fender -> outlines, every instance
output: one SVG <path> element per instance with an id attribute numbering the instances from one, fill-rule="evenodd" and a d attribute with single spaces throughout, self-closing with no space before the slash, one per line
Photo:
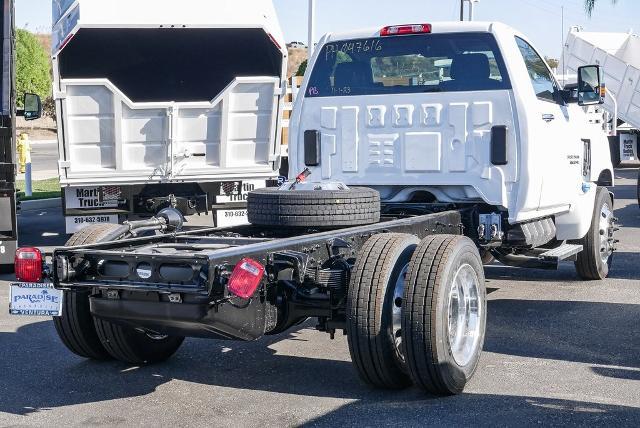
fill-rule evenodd
<path id="1" fill-rule="evenodd" d="M 570 240 L 578 240 L 583 238 L 588 232 L 592 222 L 593 214 L 598 186 L 594 185 L 590 185 L 588 192 L 575 199 L 577 203 L 571 206 L 569 212 L 556 216 L 557 240 L 561 241 Z"/>

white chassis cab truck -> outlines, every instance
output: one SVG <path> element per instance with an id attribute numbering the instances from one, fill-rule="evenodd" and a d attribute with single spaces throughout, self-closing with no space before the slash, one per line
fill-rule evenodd
<path id="1" fill-rule="evenodd" d="M 608 233 L 613 222 L 613 197 L 605 188 L 615 184 L 607 137 L 600 125 L 590 123 L 583 106 L 602 104 L 598 67 L 580 68 L 582 82 L 593 89 L 588 100 L 574 88 L 564 91 L 539 53 L 525 36 L 501 23 L 442 23 L 326 35 L 321 41 L 310 66 L 294 110 L 290 146 L 290 169 L 292 173 L 308 168 L 316 179 L 338 181 L 350 186 L 368 186 L 378 190 L 384 203 L 407 203 L 476 204 L 473 230 L 468 230 L 489 258 L 489 253 L 508 265 L 534 266 L 553 257 L 575 258 L 579 275 L 586 279 L 602 279 L 606 276 L 613 242 Z M 550 254 L 532 259 L 528 256 L 539 255 L 540 246 L 556 246 Z"/>
<path id="2" fill-rule="evenodd" d="M 263 188 L 279 177 L 281 120 L 286 73 L 286 52 L 283 35 L 271 1 L 245 0 L 189 0 L 178 2 L 170 0 L 103 1 L 89 0 L 53 0 L 54 39 L 53 46 L 54 93 L 59 127 L 60 177 L 63 193 L 67 233 L 74 233 L 88 224 L 113 223 L 137 217 L 152 216 L 165 207 L 176 207 L 185 215 L 213 212 L 215 225 L 226 226 L 246 223 L 246 195 L 249 190 Z"/>
<path id="3" fill-rule="evenodd" d="M 172 206 L 164 209 L 151 219 L 87 227 L 74 235 L 66 247 L 54 250 L 51 269 L 42 270 L 42 257 L 36 249 L 23 249 L 15 267 L 20 282 L 12 285 L 11 313 L 53 313 L 60 340 L 74 353 L 95 360 L 113 358 L 138 364 L 163 361 L 173 355 L 186 336 L 250 341 L 289 330 L 309 318 L 317 319 L 317 328 L 333 337 L 338 332 L 346 333 L 353 363 L 363 382 L 380 388 L 399 389 L 414 384 L 436 395 L 460 394 L 476 370 L 485 338 L 487 308 L 483 256 L 494 256 L 507 265 L 557 269 L 560 260 L 574 260 L 580 277 L 589 281 L 606 277 L 614 248 L 613 197 L 606 188 L 614 183 L 606 135 L 588 120 L 581 106 L 602 103 L 599 67 L 580 68 L 577 88 L 568 91 L 559 86 L 545 62 L 524 36 L 504 25 L 492 23 L 437 23 L 396 26 L 324 36 L 312 60 L 293 114 L 290 181 L 278 187 L 253 190 L 247 195 L 248 226 L 181 231 L 183 219 Z M 32 284 L 46 277 L 51 281 L 44 302 Z"/>

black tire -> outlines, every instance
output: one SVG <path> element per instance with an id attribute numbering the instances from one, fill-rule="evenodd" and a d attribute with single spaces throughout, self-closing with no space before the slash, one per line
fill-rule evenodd
<path id="1" fill-rule="evenodd" d="M 153 339 L 149 336 L 132 328 L 115 325 L 107 321 L 99 320 L 91 316 L 88 291 L 65 291 L 62 317 L 54 317 L 54 325 L 64 345 L 74 353 L 85 358 L 104 360 L 113 358 L 130 363 L 139 364 L 163 361 L 172 355 L 182 343 L 184 337 L 164 337 L 160 339 Z M 65 246 L 73 246 L 90 244 L 100 242 L 120 226 L 111 224 L 100 224 L 89 226 L 74 234 Z"/>
<path id="2" fill-rule="evenodd" d="M 486 293 L 484 272 L 479 253 L 473 241 L 465 237 L 448 235 L 434 235 L 422 241 L 414 253 L 407 277 L 403 302 L 402 331 L 405 350 L 405 357 L 411 378 L 416 385 L 435 395 L 452 395 L 461 393 L 476 370 L 483 346 L 486 326 Z M 467 293 L 478 309 L 473 332 L 465 330 L 459 337 L 466 343 L 470 344 L 468 353 L 464 355 L 464 360 L 459 358 L 452 345 L 449 334 L 450 324 L 449 314 L 450 292 L 452 285 L 459 275 L 471 280 L 475 293 Z"/>
<path id="3" fill-rule="evenodd" d="M 601 240 L 601 233 L 609 234 L 609 230 L 602 230 L 600 220 L 603 215 L 603 207 L 608 207 L 613 222 L 613 201 L 607 189 L 603 187 L 598 187 L 590 229 L 584 238 L 576 242 L 584 247 L 583 251 L 578 254 L 575 265 L 578 276 L 584 281 L 603 280 L 608 276 L 613 256 L 612 252 L 605 262 L 601 254 L 602 247 Z M 612 242 L 613 237 L 607 235 L 607 238 Z M 610 241 L 608 245 L 614 245 Z M 611 227 L 615 226 L 612 222 Z"/>
<path id="4" fill-rule="evenodd" d="M 102 360 L 110 359 L 112 357 L 103 346 L 97 334 L 89 306 L 89 291 L 64 291 L 62 316 L 54 318 L 54 326 L 63 344 L 72 352 L 82 357 L 91 359 Z M 106 236 L 119 226 L 110 224 L 96 224 L 84 228 L 75 234 L 67 241 L 66 246 L 72 246 L 85 245 L 99 242 Z"/>
<path id="5" fill-rule="evenodd" d="M 369 239 L 362 248 L 351 276 L 347 302 L 347 331 L 349 348 L 352 360 L 361 379 L 370 386 L 391 389 L 402 389 L 412 384 L 408 375 L 401 350 L 401 335 L 397 336 L 398 331 L 394 328 L 393 311 L 397 304 L 397 321 L 401 323 L 401 293 L 396 297 L 396 284 L 400 276 L 404 274 L 419 240 L 412 235 L 396 234 L 380 234 Z"/>
<path id="6" fill-rule="evenodd" d="M 154 336 L 129 327 L 117 325 L 107 321 L 96 318 L 94 320 L 99 338 L 100 337 L 102 344 L 111 356 L 121 361 L 133 364 L 149 364 L 158 363 L 166 360 L 172 356 L 178 349 L 184 341 L 184 337 L 172 336 Z"/>
<path id="7" fill-rule="evenodd" d="M 378 192 L 372 189 L 355 187 L 347 190 L 301 190 L 285 191 L 274 188 L 261 189 L 248 193 L 248 219 L 251 224 L 266 226 L 310 227 L 331 228 L 363 225 L 377 223 L 380 219 L 380 196 Z"/>

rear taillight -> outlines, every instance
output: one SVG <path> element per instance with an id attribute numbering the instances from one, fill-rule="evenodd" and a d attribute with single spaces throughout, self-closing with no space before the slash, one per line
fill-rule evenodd
<path id="1" fill-rule="evenodd" d="M 20 248 L 16 251 L 15 264 L 15 269 L 16 277 L 19 281 L 33 283 L 41 282 L 43 275 L 43 259 L 42 252 L 36 248 Z"/>
<path id="2" fill-rule="evenodd" d="M 431 24 L 407 24 L 409 25 L 390 26 L 383 28 L 380 32 L 380 36 L 410 35 L 411 34 L 422 34 L 431 33 L 432 29 Z"/>
<path id="3" fill-rule="evenodd" d="M 265 270 L 264 266 L 258 262 L 251 259 L 245 258 L 240 261 L 235 267 L 229 280 L 228 285 L 229 292 L 243 299 L 248 299 L 254 295 L 260 284 L 263 278 Z"/>

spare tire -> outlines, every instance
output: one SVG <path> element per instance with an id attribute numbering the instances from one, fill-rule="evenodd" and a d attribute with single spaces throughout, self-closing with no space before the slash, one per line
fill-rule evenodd
<path id="1" fill-rule="evenodd" d="M 281 190 L 277 188 L 269 188 L 257 190 L 249 193 L 248 198 L 248 219 L 251 224 L 263 226 L 316 227 L 343 227 L 373 224 L 380 221 L 380 196 L 378 192 L 369 188 L 354 187 L 349 189 L 339 190 Z"/>

